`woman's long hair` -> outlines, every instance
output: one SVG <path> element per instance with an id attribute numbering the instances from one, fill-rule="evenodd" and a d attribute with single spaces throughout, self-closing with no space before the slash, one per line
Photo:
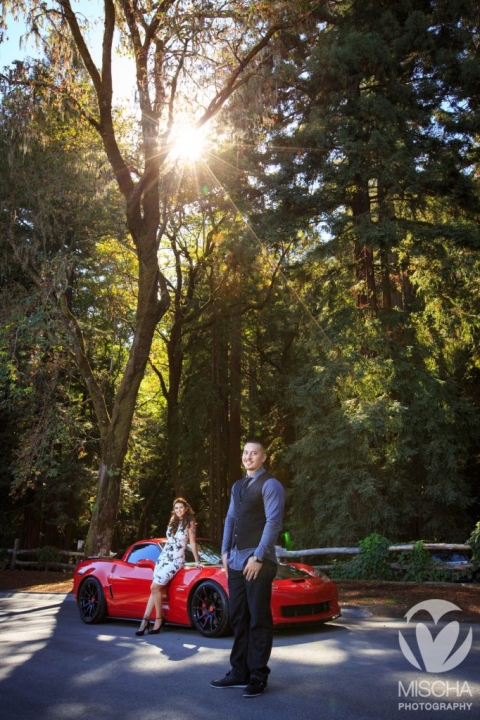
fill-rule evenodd
<path id="1" fill-rule="evenodd" d="M 191 522 L 195 522 L 195 513 L 188 502 L 184 498 L 180 497 L 174 500 L 172 508 L 172 514 L 169 522 L 169 526 L 174 534 L 176 533 L 181 522 L 183 528 L 190 526 Z M 185 506 L 186 510 L 185 514 L 182 520 L 175 514 L 174 510 L 176 503 L 180 503 Z"/>

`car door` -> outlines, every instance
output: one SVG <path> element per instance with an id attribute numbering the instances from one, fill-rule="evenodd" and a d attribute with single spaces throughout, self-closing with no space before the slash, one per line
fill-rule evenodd
<path id="1" fill-rule="evenodd" d="M 142 617 L 150 592 L 153 575 L 153 569 L 161 551 L 160 546 L 156 543 L 145 543 L 138 543 L 130 548 L 124 559 L 113 565 L 109 578 L 110 590 L 110 613 L 122 617 Z"/>

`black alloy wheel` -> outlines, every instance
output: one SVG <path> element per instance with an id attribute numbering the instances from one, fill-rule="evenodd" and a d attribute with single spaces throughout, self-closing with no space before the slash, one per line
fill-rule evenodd
<path id="1" fill-rule="evenodd" d="M 190 601 L 190 613 L 193 626 L 205 637 L 216 638 L 230 633 L 230 625 L 228 607 L 228 598 L 226 593 L 222 587 L 215 582 L 211 581 L 202 581 L 195 589 Z"/>
<path id="2" fill-rule="evenodd" d="M 106 613 L 106 605 L 105 596 L 100 582 L 95 577 L 88 577 L 83 582 L 80 587 L 78 594 L 77 605 L 82 621 L 88 624 L 93 624 L 98 623 L 104 620 Z"/>

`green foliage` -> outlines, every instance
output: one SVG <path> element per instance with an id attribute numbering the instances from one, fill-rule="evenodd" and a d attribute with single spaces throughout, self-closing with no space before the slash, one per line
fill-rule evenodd
<path id="1" fill-rule="evenodd" d="M 480 566 L 480 522 L 477 522 L 466 543 L 466 544 L 470 545 L 472 552 L 472 561 L 478 566 Z"/>
<path id="2" fill-rule="evenodd" d="M 288 457 L 294 472 L 293 479 L 294 487 L 290 495 L 295 536 L 303 546 L 352 544 L 369 532 L 387 533 L 398 542 L 423 533 L 432 539 L 461 540 L 469 516 L 464 513 L 470 503 L 470 491 L 463 471 L 473 442 L 478 419 L 470 402 L 459 394 L 454 379 L 440 379 L 436 367 L 430 371 L 412 351 L 382 340 L 381 326 L 372 322 L 363 329 L 363 339 L 372 350 L 372 357 L 360 357 L 349 346 L 350 338 L 345 338 L 342 356 L 337 357 L 332 353 L 312 367 L 306 363 L 291 386 L 292 407 L 297 423 L 297 440 L 291 445 Z"/>
<path id="3" fill-rule="evenodd" d="M 2 472 L 0 482 L 2 513 L 9 511 L 2 532 L 10 532 L 4 543 L 21 536 L 27 548 L 46 542 L 70 546 L 82 534 L 89 519 L 89 500 L 98 460 L 98 434 L 86 387 L 73 360 L 71 337 L 56 300 L 62 297 L 83 323 L 87 356 L 109 403 L 130 332 L 126 295 L 131 283 L 125 279 L 136 271 L 126 249 L 115 255 L 116 244 L 109 236 L 122 237 L 117 195 L 109 179 L 99 142 L 89 129 L 74 121 L 67 107 L 59 107 L 46 90 L 33 91 L 30 84 L 26 89 L 11 87 L 3 94 L 0 116 L 0 189 L 4 204 L 0 222 L 2 237 L 0 248 L 0 403 Z M 52 80 L 52 69 L 40 63 L 31 70 L 30 82 L 43 79 L 45 89 Z M 88 104 L 88 91 L 82 100 Z"/>
<path id="4" fill-rule="evenodd" d="M 392 579 L 393 573 L 390 566 L 391 560 L 388 550 L 391 541 L 375 532 L 359 542 L 360 552 L 350 560 L 336 564 L 329 572 L 330 577 L 337 579 L 387 580 Z"/>
<path id="5" fill-rule="evenodd" d="M 404 551 L 399 554 L 397 562 L 400 567 L 396 576 L 398 580 L 405 581 L 425 582 L 426 581 L 444 581 L 452 579 L 452 574 L 447 570 L 439 567 L 437 563 L 432 559 L 431 555 L 424 547 L 424 541 L 418 541 L 414 543 L 413 550 L 409 551 Z"/>
<path id="6" fill-rule="evenodd" d="M 458 572 L 442 567 L 432 559 L 431 554 L 424 547 L 424 541 L 414 542 L 412 550 L 405 550 L 399 553 L 389 552 L 390 540 L 374 532 L 359 543 L 360 553 L 347 561 L 337 561 L 329 571 L 329 575 L 334 579 L 389 580 L 420 582 L 432 581 L 430 582 L 453 581 L 458 577 Z"/>
<path id="7" fill-rule="evenodd" d="M 480 275 L 478 115 L 478 2 L 443 0 L 413 8 L 410 2 L 356 1 L 329 6 L 328 15 L 305 17 L 312 3 L 302 3 L 302 25 L 277 33 L 269 64 L 229 103 L 228 118 L 238 126 L 220 131 L 240 141 L 209 155 L 202 167 L 164 168 L 159 187 L 176 189 L 160 199 L 163 235 L 156 234 L 147 265 L 153 267 L 158 252 L 171 299 L 169 308 L 159 323 L 136 406 L 124 472 L 115 538 L 116 548 L 137 535 L 162 534 L 174 491 L 184 493 L 200 513 L 202 532 L 220 535 L 231 483 L 237 476 L 240 438 L 260 431 L 269 446 L 270 467 L 288 489 L 287 521 L 298 546 L 357 544 L 360 538 L 387 535 L 397 542 L 415 537 L 454 541 L 466 536 L 477 508 L 480 447 Z M 29 528 L 47 542 L 57 527 L 67 539 L 84 531 L 96 503 L 94 487 L 101 437 L 87 386 L 72 363 L 70 335 L 54 301 L 61 296 L 78 321 L 93 382 L 110 414 L 135 332 L 135 303 L 148 316 L 137 287 L 140 271 L 135 252 L 145 241 L 125 236 L 123 207 L 95 135 L 83 128 L 62 100 L 52 67 L 38 64 L 25 86 L 11 86 L 2 98 L 0 134 L 0 192 L 4 203 L 0 223 L 0 502 L 2 542 L 8 545 L 10 528 Z M 124 170 L 137 188 L 128 202 L 131 227 L 156 225 L 155 192 L 142 200 L 141 188 L 156 188 L 154 178 L 142 179 L 142 148 L 160 158 L 151 142 L 162 135 L 156 132 L 141 142 L 129 143 Z M 98 110 L 79 70 L 63 80 L 75 82 L 75 102 L 94 119 Z M 404 557 L 411 578 L 427 576 L 433 571 L 421 546 Z M 368 556 L 382 557 L 373 540 L 358 559 L 360 573 L 368 574 Z M 133 130 L 116 115 L 117 139 Z M 119 462 L 112 464 L 107 477 L 117 482 Z M 254 42 L 259 25 L 251 24 L 248 42 Z M 277 12 L 277 4 L 262 3 L 265 12 Z M 114 414 L 116 424 L 125 421 L 125 410 Z"/>
<path id="8" fill-rule="evenodd" d="M 365 4 L 353 3 L 345 12 L 342 23 L 321 36 L 308 62 L 314 99 L 307 101 L 315 122 L 302 124 L 292 141 L 304 154 L 275 178 L 285 183 L 303 170 L 310 182 L 305 186 L 316 195 L 317 214 L 330 231 L 331 239 L 311 250 L 310 295 L 327 338 L 312 333 L 311 368 L 292 382 L 298 439 L 290 454 L 298 492 L 298 526 L 305 506 L 313 510 L 302 532 L 314 531 L 325 543 L 354 542 L 373 529 L 406 539 L 411 536 L 462 537 L 468 517 L 465 513 L 475 490 L 464 470 L 478 440 L 478 393 L 466 390 L 478 372 L 478 355 L 472 341 L 478 334 L 479 292 L 474 286 L 478 256 L 478 227 L 470 221 L 478 215 L 478 186 L 468 172 L 462 173 L 462 158 L 447 129 L 441 144 L 436 125 L 425 112 L 425 97 L 443 85 L 445 66 L 432 71 L 431 52 L 438 39 L 432 36 L 426 13 L 412 13 L 404 24 L 399 18 L 406 9 L 378 3 L 373 14 Z M 461 201 L 470 205 L 459 224 L 455 212 L 446 212 L 444 196 L 455 189 L 438 181 L 446 173 L 441 164 L 453 164 L 466 191 Z M 351 256 L 360 247 L 365 249 L 362 264 L 373 258 L 370 277 L 351 266 Z M 469 46 L 467 17 L 450 30 L 455 40 Z M 303 187 L 292 182 L 287 202 L 301 208 Z M 436 189 L 428 203 L 421 201 L 423 182 Z M 400 60 L 414 46 L 418 65 Z M 448 21 L 448 10 L 442 2 L 435 10 Z M 428 155 L 425 165 L 415 157 L 419 148 Z M 467 155 L 475 138 L 464 137 Z M 424 83 L 417 83 L 410 73 L 421 73 Z M 458 109 L 458 123 L 468 118 Z M 345 121 L 338 123 L 338 111 Z"/>

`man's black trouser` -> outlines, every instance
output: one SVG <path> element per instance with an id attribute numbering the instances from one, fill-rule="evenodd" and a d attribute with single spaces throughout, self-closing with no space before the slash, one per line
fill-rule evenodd
<path id="1" fill-rule="evenodd" d="M 230 658 L 233 676 L 241 680 L 257 679 L 266 681 L 269 673 L 268 662 L 271 653 L 273 636 L 273 624 L 270 604 L 273 580 L 276 574 L 277 565 L 271 561 L 265 559 L 256 580 L 247 581 L 242 571 L 228 569 L 229 604 L 230 618 L 234 636 L 234 641 Z"/>

